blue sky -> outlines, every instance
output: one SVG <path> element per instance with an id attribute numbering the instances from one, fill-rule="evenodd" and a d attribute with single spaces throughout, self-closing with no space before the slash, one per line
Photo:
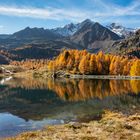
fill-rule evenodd
<path id="1" fill-rule="evenodd" d="M 83 21 L 85 19 L 90 18 L 91 20 L 99 22 L 104 25 L 114 22 L 119 23 L 125 26 L 129 27 L 133 27 L 135 28 L 140 27 L 140 0 L 0 0 L 0 34 L 5 33 L 12 33 L 16 31 L 20 30 L 28 26 L 32 27 L 36 27 L 53 28 L 59 26 L 63 26 L 68 23 L 73 22 L 75 23 Z"/>

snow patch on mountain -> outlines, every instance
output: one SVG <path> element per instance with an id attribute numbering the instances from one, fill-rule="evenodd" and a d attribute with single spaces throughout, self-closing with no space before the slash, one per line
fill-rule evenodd
<path id="1" fill-rule="evenodd" d="M 79 28 L 79 26 L 80 25 L 71 23 L 66 25 L 63 27 L 59 27 L 51 30 L 54 32 L 59 34 L 63 36 L 68 36 L 73 35 Z"/>
<path id="2" fill-rule="evenodd" d="M 75 24 L 73 23 L 68 24 L 63 27 L 60 27 L 52 29 L 52 31 L 65 37 L 71 36 L 72 35 L 78 31 L 81 27 L 87 23 L 95 23 L 89 19 L 87 19 L 83 21 L 83 22 Z"/>
<path id="3" fill-rule="evenodd" d="M 136 29 L 131 28 L 127 28 L 117 23 L 110 23 L 112 24 L 105 26 L 113 32 L 117 34 L 121 37 L 125 38 L 130 36 L 134 34 L 136 31 Z"/>

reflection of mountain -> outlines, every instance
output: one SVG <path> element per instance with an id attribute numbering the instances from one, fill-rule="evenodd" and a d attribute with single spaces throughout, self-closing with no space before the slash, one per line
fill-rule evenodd
<path id="1" fill-rule="evenodd" d="M 40 120 L 44 118 L 49 118 L 69 120 L 82 118 L 85 117 L 93 117 L 98 114 L 102 112 L 103 109 L 121 109 L 125 110 L 129 109 L 133 105 L 140 106 L 140 100 L 139 95 L 137 95 L 140 91 L 140 81 L 134 81 L 128 82 L 130 81 L 110 80 L 69 80 L 57 80 L 51 81 L 53 80 L 44 81 L 46 80 L 20 79 L 14 79 L 7 82 L 6 85 L 0 85 L 0 112 L 9 112 L 22 118 L 27 119 Z M 136 94 L 130 94 L 132 93 L 138 93 Z M 68 102 L 73 101 L 75 102 Z"/>

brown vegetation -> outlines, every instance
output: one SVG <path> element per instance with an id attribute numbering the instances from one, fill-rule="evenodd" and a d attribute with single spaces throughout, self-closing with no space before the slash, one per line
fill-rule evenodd
<path id="1" fill-rule="evenodd" d="M 13 61 L 10 63 L 11 65 L 20 66 L 30 70 L 39 69 L 45 66 L 46 64 L 47 66 L 48 60 L 46 59 L 25 59 L 27 60 L 17 61 Z"/>
<path id="2" fill-rule="evenodd" d="M 140 118 L 140 114 L 135 114 L 130 116 L 126 116 L 121 113 L 111 112 L 109 111 L 105 111 L 105 114 L 103 115 L 101 120 L 97 121 L 92 121 L 88 123 L 71 123 L 63 125 L 48 126 L 43 130 L 32 132 L 27 132 L 19 135 L 19 136 L 11 138 L 6 139 L 9 140 L 61 140 L 74 140 L 72 139 L 81 140 L 113 140 L 111 139 L 120 140 L 128 139 L 133 140 L 139 140 L 140 136 L 140 122 L 139 124 Z"/>
<path id="3" fill-rule="evenodd" d="M 18 56 L 10 53 L 11 52 L 9 52 L 5 50 L 0 50 L 0 54 L 10 59 L 14 59 L 18 58 Z"/>

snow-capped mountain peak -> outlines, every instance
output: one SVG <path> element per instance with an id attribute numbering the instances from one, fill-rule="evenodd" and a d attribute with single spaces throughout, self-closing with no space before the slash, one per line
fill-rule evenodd
<path id="1" fill-rule="evenodd" d="M 121 37 L 125 38 L 130 36 L 134 34 L 136 30 L 137 29 L 129 28 L 125 27 L 117 23 L 110 23 L 112 24 L 105 26 L 113 32 L 117 34 Z"/>
<path id="2" fill-rule="evenodd" d="M 69 36 L 73 35 L 74 33 L 78 31 L 81 27 L 85 25 L 85 24 L 94 23 L 94 22 L 89 19 L 84 20 L 83 22 L 75 24 L 73 23 L 68 24 L 63 27 L 60 27 L 52 29 L 52 31 L 66 37 Z"/>
<path id="3" fill-rule="evenodd" d="M 68 24 L 63 27 L 60 27 L 52 29 L 53 32 L 61 35 L 62 36 L 66 37 L 74 35 L 76 32 L 84 26 L 91 26 L 96 23 L 92 21 L 93 20 L 87 19 L 83 21 L 83 22 L 75 24 L 73 23 Z M 118 35 L 122 38 L 124 38 L 128 37 L 132 35 L 136 32 L 136 29 L 130 28 L 125 27 L 117 23 L 112 23 L 106 26 L 109 30 L 110 30 Z"/>
<path id="4" fill-rule="evenodd" d="M 64 26 L 65 27 L 60 27 L 52 29 L 52 31 L 59 34 L 63 36 L 69 36 L 75 33 L 78 29 L 78 25 L 76 24 L 71 23 Z"/>

